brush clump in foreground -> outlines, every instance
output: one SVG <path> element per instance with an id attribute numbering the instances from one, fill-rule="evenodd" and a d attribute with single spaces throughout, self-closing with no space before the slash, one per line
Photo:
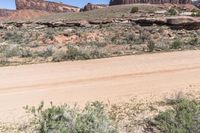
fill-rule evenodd
<path id="1" fill-rule="evenodd" d="M 147 103 L 142 103 L 132 100 L 126 103 L 117 104 L 111 105 L 106 105 L 101 102 L 95 102 L 89 103 L 82 109 L 76 105 L 72 107 L 66 105 L 56 106 L 51 103 L 51 106 L 46 108 L 43 102 L 37 107 L 31 107 L 25 106 L 25 110 L 33 116 L 28 123 L 22 126 L 22 125 L 15 126 L 15 128 L 6 126 L 1 126 L 1 131 L 20 132 L 50 133 L 134 133 L 138 132 L 151 133 L 191 133 L 196 133 L 200 132 L 200 100 L 192 100 L 185 98 L 179 98 L 177 99 L 171 99 L 166 101 Z"/>

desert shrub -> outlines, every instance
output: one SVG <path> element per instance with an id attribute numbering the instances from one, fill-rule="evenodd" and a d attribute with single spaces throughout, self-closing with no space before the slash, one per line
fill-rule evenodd
<path id="1" fill-rule="evenodd" d="M 132 6 L 131 13 L 135 13 L 139 11 L 139 8 L 137 7 L 133 7 Z"/>
<path id="2" fill-rule="evenodd" d="M 147 48 L 148 47 L 149 52 L 153 52 L 155 48 L 155 42 L 151 40 L 148 42 Z"/>
<path id="3" fill-rule="evenodd" d="M 45 38 L 52 40 L 54 39 L 55 30 L 54 32 L 54 30 L 50 28 L 50 30 L 49 28 L 45 35 Z"/>
<path id="4" fill-rule="evenodd" d="M 133 44 L 136 39 L 135 34 L 131 33 L 127 33 L 129 34 L 126 34 L 126 38 L 125 39 L 127 42 L 127 44 Z"/>
<path id="5" fill-rule="evenodd" d="M 2 52 L 5 57 L 10 57 L 19 56 L 20 54 L 20 48 L 16 46 L 7 46 L 2 49 L 4 49 L 3 52 Z"/>
<path id="6" fill-rule="evenodd" d="M 200 11 L 196 9 L 192 9 L 191 12 L 192 12 L 192 16 L 197 17 L 199 17 L 200 15 Z"/>
<path id="7" fill-rule="evenodd" d="M 19 56 L 23 58 L 28 57 L 32 57 L 32 52 L 28 49 L 20 49 L 19 54 Z"/>
<path id="8" fill-rule="evenodd" d="M 22 34 L 15 31 L 14 32 L 10 31 L 9 31 L 5 33 L 3 37 L 4 40 L 13 42 L 19 44 L 23 42 L 23 35 Z"/>
<path id="9" fill-rule="evenodd" d="M 25 57 L 31 57 L 32 55 L 31 51 L 29 49 L 21 48 L 23 47 L 13 46 L 7 46 L 2 49 L 4 49 L 2 53 L 5 57 L 15 57 L 16 56 L 24 58 Z"/>
<path id="10" fill-rule="evenodd" d="M 143 31 L 140 31 L 140 35 L 139 38 L 142 42 L 149 41 L 150 37 L 151 36 L 149 32 L 145 30 L 141 30 Z"/>
<path id="11" fill-rule="evenodd" d="M 200 11 L 198 11 L 195 16 L 198 17 L 200 17 Z"/>
<path id="12" fill-rule="evenodd" d="M 96 45 L 94 46 L 86 46 L 79 48 L 80 47 L 76 47 L 69 45 L 68 48 L 67 54 L 66 58 L 69 60 L 81 60 L 94 59 L 106 57 L 107 55 L 99 50 L 98 51 L 98 47 Z"/>
<path id="13" fill-rule="evenodd" d="M 52 56 L 53 54 L 53 48 L 50 46 L 47 47 L 47 48 L 41 51 L 39 51 L 35 52 L 36 57 L 37 56 L 46 58 Z M 57 54 L 57 53 L 56 52 L 56 54 Z M 55 56 L 55 55 L 54 54 L 54 56 Z"/>
<path id="14" fill-rule="evenodd" d="M 173 16 L 177 15 L 177 10 L 172 8 L 168 10 L 169 15 L 173 15 Z"/>
<path id="15" fill-rule="evenodd" d="M 86 53 L 85 55 L 81 54 L 80 50 L 77 48 L 73 46 L 69 45 L 68 47 L 67 54 L 67 59 L 71 60 L 75 60 L 81 57 L 81 56 L 85 56 L 82 58 L 87 58 L 87 57 Z"/>
<path id="16" fill-rule="evenodd" d="M 59 62 L 65 60 L 67 55 L 66 51 L 60 50 L 55 52 L 54 52 L 52 56 L 52 61 L 57 62 Z"/>
<path id="17" fill-rule="evenodd" d="M 4 57 L 0 57 L 0 66 L 4 66 L 9 64 L 9 63 L 8 59 Z"/>
<path id="18" fill-rule="evenodd" d="M 177 40 L 174 41 L 171 46 L 171 49 L 177 49 L 181 48 L 182 42 L 181 41 L 177 39 Z"/>
<path id="19" fill-rule="evenodd" d="M 192 12 L 192 16 L 195 17 L 199 17 L 200 15 L 200 11 L 195 11 L 197 12 Z"/>
<path id="20" fill-rule="evenodd" d="M 190 11 L 192 12 L 196 12 L 198 11 L 194 8 Z"/>
<path id="21" fill-rule="evenodd" d="M 39 107 L 31 107 L 31 108 L 27 106 L 24 108 L 28 111 L 26 112 L 33 114 L 34 118 L 33 119 L 29 124 L 33 126 L 33 132 L 46 133 L 55 133 L 53 132 L 60 133 L 117 133 L 117 129 L 113 124 L 113 123 L 108 116 L 105 110 L 105 105 L 100 102 L 97 102 L 89 103 L 82 109 L 81 109 L 76 106 L 72 107 L 72 108 L 67 105 L 55 106 L 51 103 L 51 106 L 48 108 L 44 108 L 44 104 L 43 101 Z"/>
<path id="22" fill-rule="evenodd" d="M 154 120 L 149 123 L 153 130 L 153 128 L 154 128 L 164 133 L 199 133 L 200 131 L 200 103 L 199 101 L 183 99 L 179 99 L 174 101 L 173 102 L 172 109 L 169 109 L 163 112 L 161 112 L 156 116 L 155 116 Z"/>
<path id="23" fill-rule="evenodd" d="M 198 38 L 196 37 L 197 38 L 192 38 L 189 42 L 190 45 L 194 46 L 198 45 L 199 41 L 198 43 Z"/>

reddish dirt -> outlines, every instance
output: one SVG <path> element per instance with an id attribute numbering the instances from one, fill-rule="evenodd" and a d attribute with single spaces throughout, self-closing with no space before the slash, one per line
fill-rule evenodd
<path id="1" fill-rule="evenodd" d="M 37 18 L 44 16 L 46 16 L 52 14 L 45 11 L 33 10 L 18 10 L 16 11 L 9 16 L 7 17 L 0 17 L 0 20 L 4 19 L 9 20 L 27 20 Z"/>

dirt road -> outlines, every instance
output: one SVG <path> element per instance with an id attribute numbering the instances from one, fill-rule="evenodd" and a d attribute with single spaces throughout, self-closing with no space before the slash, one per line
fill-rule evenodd
<path id="1" fill-rule="evenodd" d="M 185 52 L 162 53 L 119 57 L 113 58 L 94 60 L 70 62 L 41 64 L 21 66 L 16 66 L 0 68 L 0 120 L 7 121 L 12 121 L 18 119 L 23 115 L 22 106 L 29 105 L 36 105 L 42 101 L 48 102 L 52 101 L 57 104 L 65 103 L 76 103 L 83 104 L 88 101 L 101 100 L 105 101 L 118 102 L 127 100 L 133 97 L 159 96 L 184 90 L 191 85 L 200 86 L 200 51 L 183 51 Z"/>

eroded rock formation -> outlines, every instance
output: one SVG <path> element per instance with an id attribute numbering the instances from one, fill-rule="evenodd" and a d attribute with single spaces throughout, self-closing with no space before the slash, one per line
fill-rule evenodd
<path id="1" fill-rule="evenodd" d="M 99 4 L 95 4 L 87 3 L 89 4 L 85 5 L 83 9 L 80 10 L 83 11 L 88 11 L 98 9 L 107 7 L 108 5 Z"/>
<path id="2" fill-rule="evenodd" d="M 0 17 L 6 17 L 10 15 L 14 12 L 14 10 L 0 9 Z"/>
<path id="3" fill-rule="evenodd" d="M 81 20 L 71 21 L 66 21 L 50 22 L 37 22 L 38 25 L 44 25 L 48 27 L 71 27 L 75 26 L 82 27 L 89 25 L 98 25 L 102 24 L 119 23 L 132 23 L 133 25 L 136 24 L 143 26 L 151 26 L 155 24 L 155 25 L 164 26 L 168 26 L 172 29 L 180 30 L 182 29 L 191 30 L 195 30 L 200 29 L 200 18 L 194 17 L 183 16 L 179 16 L 180 17 L 160 17 L 142 18 L 123 19 L 117 18 L 109 19 L 91 20 L 79 21 Z"/>
<path id="4" fill-rule="evenodd" d="M 16 2 L 16 9 L 19 10 L 29 9 L 36 10 L 42 10 L 50 12 L 79 12 L 80 9 L 77 7 L 69 5 L 66 5 L 62 3 L 51 2 L 42 0 L 15 0 Z"/>
<path id="5" fill-rule="evenodd" d="M 200 8 L 200 0 L 196 0 L 198 1 L 193 1 L 193 3 L 196 7 Z"/>
<path id="6" fill-rule="evenodd" d="M 141 3 L 145 3 L 158 4 L 170 3 L 175 4 L 190 4 L 191 2 L 191 0 L 111 0 L 110 3 L 110 5 L 114 5 L 127 4 Z"/>

